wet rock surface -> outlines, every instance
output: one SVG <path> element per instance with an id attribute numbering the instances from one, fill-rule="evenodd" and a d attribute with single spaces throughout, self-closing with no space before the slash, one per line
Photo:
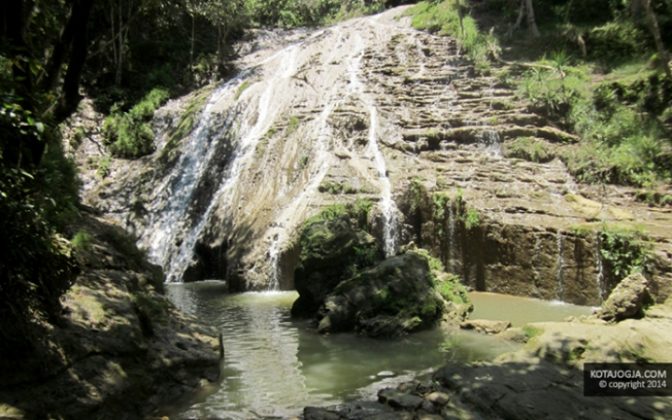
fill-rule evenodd
<path id="1" fill-rule="evenodd" d="M 507 328 L 511 327 L 511 323 L 507 321 L 487 320 L 483 319 L 471 319 L 464 321 L 460 324 L 460 328 L 467 330 L 473 330 L 480 333 L 489 334 L 498 334 L 504 332 Z"/>
<path id="2" fill-rule="evenodd" d="M 569 322 L 550 322 L 530 324 L 528 331 L 536 331 L 521 350 L 504 354 L 493 361 L 464 364 L 449 364 L 436 371 L 430 377 L 403 383 L 396 387 L 380 390 L 377 402 L 355 402 L 331 408 L 305 409 L 304 418 L 362 419 L 383 418 L 416 419 L 532 419 L 590 418 L 655 419 L 669 418 L 672 414 L 672 400 L 668 397 L 587 397 L 583 395 L 583 362 L 633 362 L 640 360 L 665 363 L 669 358 L 668 350 L 672 344 L 672 340 L 667 332 L 672 325 L 672 298 L 665 303 L 649 307 L 643 319 L 628 319 L 616 324 L 610 324 L 590 317 Z"/>
<path id="3" fill-rule="evenodd" d="M 636 189 L 610 186 L 600 188 L 576 183 L 556 156 L 559 149 L 572 147 L 576 140 L 518 99 L 513 89 L 498 80 L 496 65 L 490 74 L 479 74 L 460 53 L 454 39 L 410 30 L 407 18 L 398 18 L 403 9 L 394 9 L 376 17 L 352 20 L 323 30 L 275 34 L 240 58 L 241 73 L 235 78 L 170 102 L 155 115 L 156 153 L 139 161 L 111 160 L 106 176 L 99 176 L 106 149 L 95 129 L 75 151 L 84 169 L 86 202 L 106 213 L 139 237 L 141 246 L 176 279 L 226 278 L 236 290 L 267 289 L 270 281 L 282 288 L 292 288 L 296 260 L 295 235 L 304 220 L 327 205 L 365 198 L 377 202 L 376 239 L 383 243 L 387 222 L 396 221 L 399 245 L 411 240 L 428 249 L 472 288 L 597 306 L 620 280 L 601 261 L 598 231 L 607 224 L 639 225 L 652 237 L 652 272 L 647 274 L 652 295 L 659 303 L 672 293 L 672 242 L 672 212 L 663 208 L 652 208 L 636 201 Z M 543 161 L 529 161 L 514 148 L 520 138 L 530 139 L 546 151 Z M 416 180 L 429 192 L 426 200 L 413 202 L 405 191 Z M 477 224 L 467 227 L 457 199 L 480 215 Z M 441 208 L 434 205 L 436 193 L 450 198 Z M 95 123 L 96 117 L 88 114 L 81 119 Z"/>
<path id="4" fill-rule="evenodd" d="M 65 314 L 55 323 L 40 321 L 35 327 L 46 335 L 44 347 L 11 366 L 2 361 L 2 382 L 0 386 L 0 401 L 8 406 L 0 409 L 0 416 L 7 415 L 8 408 L 22 414 L 18 418 L 41 418 L 47 415 L 62 418 L 142 418 L 168 403 L 186 397 L 203 385 L 218 380 L 221 353 L 215 332 L 180 313 L 161 293 L 163 277 L 160 269 L 147 263 L 124 231 L 101 220 L 88 216 L 82 226 L 91 235 L 90 244 L 78 255 L 83 270 L 63 299 Z"/>

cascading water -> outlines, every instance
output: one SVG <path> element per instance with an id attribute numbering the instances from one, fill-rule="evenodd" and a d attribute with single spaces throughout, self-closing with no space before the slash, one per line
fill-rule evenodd
<path id="1" fill-rule="evenodd" d="M 564 264 L 565 266 L 564 257 L 564 239 L 561 231 L 558 231 L 556 237 L 557 252 L 556 273 L 556 300 L 562 301 L 564 297 Z"/>
<path id="2" fill-rule="evenodd" d="M 390 127 L 377 103 L 378 99 L 364 76 L 363 61 L 370 47 L 392 37 L 388 23 L 364 18 L 313 33 L 295 34 L 287 37 L 285 47 L 271 52 L 272 47 L 253 51 L 240 60 L 242 71 L 239 76 L 219 87 L 210 97 L 192 134 L 179 145 L 177 162 L 164 177 L 165 183 L 152 191 L 164 198 L 153 208 L 141 234 L 141 243 L 149 252 L 154 262 L 162 265 L 170 283 L 182 281 L 186 269 L 193 278 L 201 271 L 220 273 L 222 264 L 210 270 L 211 258 L 226 258 L 227 273 L 241 273 L 248 288 L 275 290 L 280 288 L 282 255 L 300 224 L 313 212 L 337 198 L 318 190 L 327 175 L 341 179 L 352 176 L 355 185 L 372 186 L 378 191 L 384 252 L 393 256 L 398 246 L 398 210 L 393 198 L 393 189 L 386 162 L 379 142 Z M 343 126 L 337 125 L 351 109 L 365 112 L 369 123 L 366 138 L 353 136 L 339 138 Z M 195 260 L 197 244 L 205 251 Z M 350 160 L 343 160 L 340 151 L 350 156 Z M 417 43 L 417 54 L 422 56 L 421 45 Z"/>
<path id="3" fill-rule="evenodd" d="M 179 281 L 192 258 L 196 243 L 210 219 L 221 198 L 225 196 L 230 199 L 224 204 L 229 211 L 234 207 L 230 205 L 235 198 L 232 190 L 249 160 L 256 144 L 272 123 L 275 111 L 271 105 L 274 86 L 280 79 L 289 79 L 295 70 L 296 45 L 292 45 L 265 60 L 261 64 L 280 59 L 279 69 L 273 76 L 262 82 L 263 90 L 256 107 L 250 106 L 245 94 L 254 86 L 249 86 L 243 91 L 243 84 L 249 85 L 250 69 L 244 70 L 239 76 L 224 84 L 213 93 L 203 112 L 198 125 L 181 150 L 181 157 L 164 186 L 169 188 L 159 188 L 169 194 L 167 207 L 158 212 L 155 220 L 150 221 L 146 242 L 151 259 L 165 268 L 168 283 Z M 237 138 L 230 162 L 218 187 L 210 199 L 207 209 L 193 221 L 188 215 L 193 201 L 193 195 L 215 156 L 217 145 L 210 143 L 210 137 L 217 137 L 217 141 L 229 140 L 235 132 Z M 184 232 L 184 237 L 176 244 L 179 232 Z M 216 136 L 215 129 L 229 134 Z M 224 115 L 223 123 L 215 117 Z"/>
<path id="4" fill-rule="evenodd" d="M 141 242 L 148 248 L 148 255 L 152 261 L 166 268 L 169 281 L 177 281 L 174 268 L 177 263 L 174 258 L 177 250 L 180 246 L 175 244 L 179 231 L 190 228 L 189 224 L 193 222 L 188 215 L 195 190 L 209 167 L 214 155 L 221 137 L 213 139 L 216 120 L 221 114 L 215 107 L 218 103 L 234 95 L 244 79 L 246 73 L 242 74 L 219 87 L 211 95 L 199 118 L 199 123 L 183 146 L 182 153 L 171 174 L 157 189 L 165 196 L 166 206 L 159 211 L 153 213 Z M 223 116 L 224 123 L 219 125 L 228 126 L 231 122 L 231 114 Z"/>
<path id="5" fill-rule="evenodd" d="M 455 211 L 453 203 L 448 203 L 448 235 L 447 258 L 447 263 L 446 267 L 449 272 L 453 272 L 453 255 L 456 244 L 456 240 L 455 235 L 456 231 L 455 224 Z"/>
<path id="6" fill-rule="evenodd" d="M 480 139 L 484 146 L 488 155 L 494 158 L 502 158 L 502 145 L 501 138 L 498 132 L 493 130 L 486 130 L 480 135 Z"/>
<path id="7" fill-rule="evenodd" d="M 538 293 L 538 285 L 541 279 L 539 271 L 539 267 L 541 255 L 541 251 L 542 239 L 540 234 L 535 234 L 535 239 L 532 258 L 531 262 L 533 274 L 533 280 L 535 289 Z"/>
<path id="8" fill-rule="evenodd" d="M 601 250 L 602 246 L 602 236 L 599 230 L 596 234 L 595 244 L 596 276 L 596 284 L 598 295 L 600 298 L 600 300 L 604 300 L 605 296 L 604 267 L 603 258 Z"/>
<path id="9" fill-rule="evenodd" d="M 397 246 L 398 237 L 398 210 L 393 199 L 391 183 L 388 174 L 385 160 L 378 143 L 378 109 L 373 99 L 366 94 L 364 87 L 359 77 L 361 70 L 361 63 L 364 53 L 361 37 L 355 42 L 360 52 L 358 57 L 352 61 L 349 67 L 351 90 L 367 105 L 369 116 L 368 151 L 372 156 L 377 172 L 380 185 L 380 190 L 381 198 L 380 205 L 383 216 L 383 231 L 384 251 L 386 256 L 391 256 L 395 254 Z"/>

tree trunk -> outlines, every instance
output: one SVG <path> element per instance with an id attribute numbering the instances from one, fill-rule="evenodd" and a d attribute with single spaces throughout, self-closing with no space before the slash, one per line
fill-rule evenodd
<path id="1" fill-rule="evenodd" d="M 79 88 L 81 75 L 86 59 L 88 48 L 87 25 L 90 12 L 93 4 L 93 0 L 76 0 L 73 6 L 73 12 L 71 18 L 75 35 L 73 39 L 68 67 L 64 81 L 63 90 L 64 98 L 63 105 L 57 114 L 57 119 L 63 120 L 75 110 L 81 98 L 79 94 Z"/>
<path id="2" fill-rule="evenodd" d="M 117 48 L 117 59 L 115 75 L 115 85 L 120 87 L 122 80 L 123 61 L 124 50 L 123 27 L 122 4 L 122 0 L 118 0 L 118 22 L 117 26 L 118 30 L 117 39 L 118 43 Z"/>
<path id="3" fill-rule="evenodd" d="M 535 16 L 532 0 L 524 0 L 525 4 L 528 28 L 531 33 L 533 37 L 539 37 L 540 33 L 537 26 Z"/>
<path id="4" fill-rule="evenodd" d="M 11 99 L 18 104 L 25 110 L 34 114 L 35 110 L 33 78 L 30 65 L 33 58 L 24 37 L 26 22 L 29 16 L 28 11 L 32 3 L 28 1 L 18 0 L 3 3 L 4 26 L 2 35 L 3 41 L 8 43 L 8 50 L 12 64 L 12 74 L 17 98 Z M 30 170 L 34 169 L 40 163 L 45 147 L 44 142 L 30 130 L 25 135 L 12 128 L 0 126 L 3 135 L 0 139 L 2 143 L 2 158 L 8 165 Z"/>
<path id="5" fill-rule="evenodd" d="M 670 58 L 668 53 L 663 43 L 657 18 L 651 5 L 651 0 L 640 0 L 645 11 L 649 28 L 654 40 L 659 57 L 659 62 L 668 78 L 672 78 L 672 73 L 669 66 Z"/>
<path id="6" fill-rule="evenodd" d="M 195 17 L 192 13 L 191 18 L 191 33 L 190 54 L 190 66 L 192 66 L 192 68 L 194 63 L 195 43 Z"/>

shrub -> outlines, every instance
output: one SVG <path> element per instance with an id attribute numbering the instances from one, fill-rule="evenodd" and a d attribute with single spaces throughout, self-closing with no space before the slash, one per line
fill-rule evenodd
<path id="1" fill-rule="evenodd" d="M 153 142 L 154 138 L 150 123 L 156 109 L 168 99 L 168 92 L 160 88 L 154 88 L 144 98 L 127 112 L 121 112 L 118 106 L 113 107 L 110 115 L 104 120 L 103 130 L 110 145 L 110 151 L 115 156 L 123 158 L 137 158 L 153 152 L 154 148 Z"/>
<path id="2" fill-rule="evenodd" d="M 592 56 L 599 59 L 611 62 L 631 58 L 640 54 L 644 47 L 645 34 L 640 30 L 629 20 L 612 21 L 591 29 L 587 35 L 588 53 Z"/>
<path id="3" fill-rule="evenodd" d="M 407 14 L 412 16 L 412 26 L 417 29 L 432 32 L 440 32 L 455 37 L 468 56 L 474 63 L 477 68 L 483 70 L 489 68 L 489 58 L 493 56 L 497 57 L 501 51 L 496 39 L 492 33 L 485 34 L 480 31 L 476 22 L 471 16 L 465 15 L 460 22 L 460 8 L 464 6 L 454 0 L 445 0 L 440 2 L 422 1 L 410 9 Z"/>
<path id="4" fill-rule="evenodd" d="M 646 241 L 646 237 L 642 231 L 613 226 L 604 225 L 600 233 L 600 254 L 603 259 L 606 271 L 614 280 L 618 281 L 635 272 L 640 272 L 644 270 L 649 257 L 649 247 Z"/>
<path id="5" fill-rule="evenodd" d="M 539 163 L 545 163 L 550 161 L 555 158 L 555 154 L 548 150 L 547 144 L 544 141 L 530 137 L 521 137 L 505 144 L 505 153 L 507 157 L 513 157 Z"/>
<path id="6" fill-rule="evenodd" d="M 69 288 L 78 270 L 75 260 L 72 258 L 68 242 L 56 234 L 47 218 L 48 213 L 40 203 L 45 198 L 34 185 L 37 179 L 22 170 L 0 166 L 0 252 L 2 256 L 0 263 L 0 354 L 18 354 L 29 348 L 34 338 L 28 335 L 27 323 L 38 315 L 45 315 L 55 320 L 60 311 L 59 297 Z"/>

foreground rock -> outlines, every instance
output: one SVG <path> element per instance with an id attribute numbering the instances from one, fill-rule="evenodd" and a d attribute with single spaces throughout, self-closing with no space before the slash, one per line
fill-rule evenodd
<path id="1" fill-rule="evenodd" d="M 649 292 L 647 279 L 641 273 L 634 273 L 622 280 L 611 293 L 600 309 L 596 314 L 596 316 L 606 321 L 620 321 L 630 318 L 641 318 L 644 314 L 644 309 L 654 302 Z"/>
<path id="2" fill-rule="evenodd" d="M 434 289 L 434 281 L 425 257 L 416 253 L 409 253 L 387 259 L 376 266 L 340 283 L 327 297 L 318 313 L 318 332 L 333 332 L 354 330 L 375 337 L 388 337 L 407 333 L 431 326 L 440 319 L 444 308 L 444 300 Z"/>
<path id="3" fill-rule="evenodd" d="M 366 209 L 352 207 L 334 206 L 306 223 L 301 233 L 300 243 L 301 249 L 300 262 L 294 273 L 295 287 L 300 296 L 292 306 L 292 315 L 307 317 L 314 316 L 329 294 L 339 283 L 355 274 L 359 270 L 369 267 L 382 259 L 382 253 L 374 237 L 364 229 L 367 223 Z"/>
<path id="4" fill-rule="evenodd" d="M 489 320 L 481 319 L 465 320 L 460 324 L 460 328 L 468 330 L 473 330 L 480 333 L 489 334 L 498 334 L 504 332 L 507 328 L 511 327 L 511 323 L 507 321 Z"/>
<path id="5" fill-rule="evenodd" d="M 374 337 L 389 337 L 401 335 L 434 325 L 443 315 L 461 322 L 471 308 L 464 288 L 456 277 L 430 269 L 430 256 L 424 250 L 407 250 L 402 254 L 382 260 L 382 252 L 370 232 L 369 213 L 370 205 L 359 203 L 358 205 L 332 206 L 307 222 L 301 232 L 300 241 L 301 252 L 298 266 L 295 272 L 295 284 L 300 296 L 291 308 L 294 316 L 315 317 L 320 333 L 355 331 Z"/>
<path id="6" fill-rule="evenodd" d="M 339 419 L 571 419 L 664 419 L 672 417 L 672 397 L 584 397 L 583 392 L 583 364 L 587 362 L 669 362 L 669 350 L 672 346 L 672 298 L 665 303 L 648 308 L 643 319 L 628 319 L 616 324 L 590 318 L 568 322 L 531 323 L 527 328 L 529 341 L 521 350 L 503 355 L 493 361 L 467 364 L 450 364 L 440 369 L 429 378 L 401 384 L 396 389 L 384 389 L 379 392 L 377 402 L 355 402 L 328 408 L 307 408 L 304 412 L 305 420 Z"/>
<path id="7" fill-rule="evenodd" d="M 2 382 L 0 386 L 0 417 L 25 418 L 88 418 L 140 418 L 152 413 L 159 407 L 184 397 L 205 383 L 217 380 L 219 371 L 220 349 L 214 333 L 181 314 L 159 293 L 162 283 L 161 271 L 143 261 L 144 257 L 121 230 L 94 219 L 88 219 L 81 227 L 88 238 L 80 248 L 79 256 L 82 272 L 63 299 L 66 314 L 54 324 L 42 319 L 34 328 L 45 337 L 34 353 L 10 365 L 2 360 Z"/>

